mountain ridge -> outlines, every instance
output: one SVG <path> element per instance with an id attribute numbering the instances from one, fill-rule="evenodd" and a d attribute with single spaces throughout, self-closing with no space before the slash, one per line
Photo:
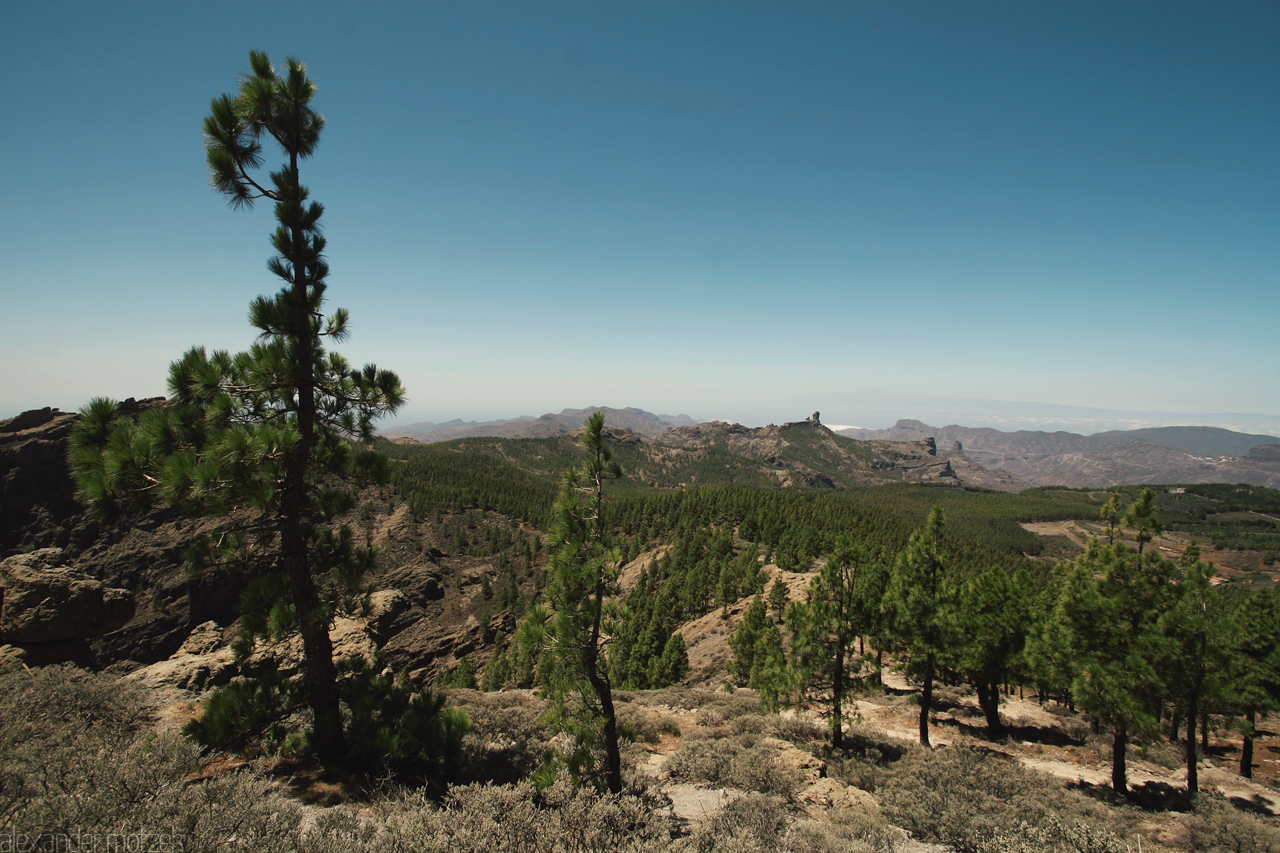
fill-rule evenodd
<path id="1" fill-rule="evenodd" d="M 642 435 L 657 435 L 674 426 L 685 426 L 699 423 L 685 414 L 672 415 L 656 414 L 634 407 L 616 408 L 601 406 L 593 406 L 581 409 L 564 408 L 558 413 L 546 413 L 540 416 L 527 416 L 483 422 L 455 420 L 443 423 L 425 422 L 394 426 L 379 430 L 379 434 L 391 439 L 409 440 L 427 443 L 474 437 L 539 438 L 567 434 L 579 429 L 586 417 L 596 412 L 604 412 L 610 426 L 624 428 Z"/>
<path id="2" fill-rule="evenodd" d="M 1280 447 L 1279 437 L 1240 433 L 1219 428 L 1194 426 L 1144 428 L 1125 431 L 1116 430 L 1087 436 L 1063 431 L 1049 432 L 1021 430 L 1008 433 L 988 427 L 932 426 L 915 419 L 901 419 L 890 430 L 843 429 L 840 434 L 859 440 L 917 441 L 930 436 L 947 450 L 946 456 L 968 456 L 986 467 L 1000 469 L 1029 484 L 1098 488 L 1120 484 L 1224 482 L 1275 487 L 1280 484 L 1280 452 L 1269 451 L 1268 447 Z"/>

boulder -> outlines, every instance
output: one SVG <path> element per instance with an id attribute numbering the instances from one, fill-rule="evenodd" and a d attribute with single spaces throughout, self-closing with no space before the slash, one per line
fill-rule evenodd
<path id="1" fill-rule="evenodd" d="M 47 643 L 91 638 L 119 629 L 133 617 L 136 608 L 132 594 L 127 590 L 108 587 L 84 572 L 62 565 L 62 550 L 57 548 L 47 548 L 8 558 L 0 564 L 0 634 L 10 643 Z"/>
<path id="2" fill-rule="evenodd" d="M 157 662 L 131 673 L 128 677 L 140 681 L 149 686 L 166 686 L 195 691 L 211 688 L 228 682 L 238 673 L 231 647 L 223 646 L 223 632 L 216 622 L 209 621 L 197 626 L 183 643 L 178 652 L 168 659 Z"/>
<path id="3" fill-rule="evenodd" d="M 413 605 L 407 595 L 399 589 L 386 589 L 372 593 L 370 597 L 370 605 L 367 617 L 370 630 L 378 638 L 384 641 L 393 634 L 393 628 L 397 619 Z"/>
<path id="4" fill-rule="evenodd" d="M 299 674 L 303 669 L 303 645 L 301 636 L 296 633 L 280 641 L 257 640 L 252 652 L 242 665 L 242 674 L 254 677 L 266 671 L 275 671 L 289 677 Z M 337 661 L 349 657 L 360 657 L 372 666 L 376 661 L 378 647 L 363 620 L 346 617 L 337 617 L 329 630 L 333 659 Z"/>

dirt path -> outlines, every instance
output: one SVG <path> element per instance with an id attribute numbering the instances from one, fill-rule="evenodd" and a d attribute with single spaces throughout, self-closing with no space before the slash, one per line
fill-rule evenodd
<path id="1" fill-rule="evenodd" d="M 1020 526 L 1030 532 L 1042 536 L 1063 536 L 1082 549 L 1086 547 L 1089 534 L 1081 530 L 1074 521 L 1061 521 L 1059 522 L 1036 522 L 1024 523 Z"/>

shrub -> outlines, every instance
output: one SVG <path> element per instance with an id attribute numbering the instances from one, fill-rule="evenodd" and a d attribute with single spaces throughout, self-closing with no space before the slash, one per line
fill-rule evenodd
<path id="1" fill-rule="evenodd" d="M 1194 853 L 1275 853 L 1280 853 L 1280 829 L 1236 809 L 1219 794 L 1212 792 L 1202 792 L 1198 796 L 1194 811 L 1186 823 L 1188 849 Z"/>
<path id="2" fill-rule="evenodd" d="M 513 853 L 539 853 L 549 850 L 583 853 L 609 852 L 657 853 L 671 849 L 673 825 L 662 809 L 667 804 L 651 791 L 632 790 L 615 797 L 601 794 L 589 788 L 574 788 L 563 774 L 541 792 L 528 782 L 512 785 L 468 785 L 453 788 L 441 809 L 420 793 L 407 794 L 378 804 L 374 816 L 366 818 L 346 809 L 326 816 L 300 840 L 303 853 L 362 853 L 368 851 L 395 853 L 487 853 L 504 850 Z"/>
<path id="3" fill-rule="evenodd" d="M 286 722 L 302 699 L 298 683 L 289 681 L 273 671 L 252 680 L 237 679 L 213 691 L 202 705 L 199 716 L 187 723 L 182 732 L 206 749 L 237 750 L 253 747 L 271 750 L 280 745 L 295 727 Z"/>
<path id="4" fill-rule="evenodd" d="M 546 726 L 543 719 L 547 705 L 521 691 L 487 694 L 469 690 L 455 690 L 450 693 L 450 699 L 472 719 L 473 727 L 462 743 L 463 755 L 457 781 L 469 782 L 516 783 L 528 777 L 548 760 L 551 750 L 551 740 L 555 733 Z"/>
<path id="5" fill-rule="evenodd" d="M 900 760 L 910 752 L 919 748 L 892 738 L 884 732 L 871 726 L 853 725 L 845 732 L 842 750 L 830 752 L 827 758 L 827 773 L 834 779 L 872 793 L 876 792 L 881 782 L 887 774 L 889 765 Z"/>
<path id="6" fill-rule="evenodd" d="M 180 849 L 199 852 L 224 850 L 232 839 L 243 848 L 268 852 L 290 850 L 301 819 L 301 811 L 281 795 L 273 784 L 252 770 L 230 773 L 192 785 L 188 778 L 199 765 L 198 747 L 179 737 L 146 731 L 141 689 L 130 681 L 59 667 L 0 676 L 0 833 L 18 849 L 107 849 L 112 843 L 120 849 Z"/>
<path id="7" fill-rule="evenodd" d="M 677 750 L 664 763 L 664 768 L 675 780 L 731 787 L 792 799 L 800 787 L 800 775 L 794 768 L 785 765 L 778 760 L 775 749 L 760 743 L 752 735 L 722 736 L 710 735 L 701 737 L 686 736 Z"/>
<path id="8" fill-rule="evenodd" d="M 886 774 L 879 791 L 887 818 L 922 839 L 950 845 L 958 853 L 1021 853 L 1027 851 L 1086 853 L 1118 853 L 1126 847 L 1105 823 L 1104 808 L 1009 760 L 962 748 L 948 748 L 935 751 L 912 750 Z"/>
<path id="9" fill-rule="evenodd" d="M 678 735 L 680 730 L 678 722 L 673 718 L 631 703 L 618 704 L 618 723 L 623 736 L 631 740 L 653 743 L 659 742 L 663 734 Z"/>
<path id="10" fill-rule="evenodd" d="M 375 671 L 363 658 L 353 657 L 338 662 L 338 685 L 346 719 L 347 761 L 361 769 L 387 771 L 413 779 L 445 775 L 458 771 L 463 739 L 471 724 L 464 711 L 446 706 L 446 696 L 429 688 L 414 688 L 406 677 Z M 269 674 L 251 681 L 237 680 L 210 693 L 198 718 L 188 723 L 183 732 L 206 749 L 275 751 L 286 745 L 290 753 L 304 754 L 309 751 L 308 716 L 292 715 L 302 698 L 301 680 Z"/>
<path id="11" fill-rule="evenodd" d="M 472 726 L 464 710 L 446 706 L 446 695 L 427 688 L 415 688 L 403 674 L 397 678 L 386 672 L 376 674 L 361 657 L 343 660 L 339 667 L 342 701 L 348 712 L 348 756 L 357 766 L 382 769 L 415 779 L 446 776 L 456 772 L 460 765 L 463 738 Z"/>
<path id="12" fill-rule="evenodd" d="M 787 741 L 801 748 L 811 749 L 816 742 L 822 742 L 830 737 L 829 729 L 822 723 L 809 717 L 772 715 L 768 719 L 768 731 L 776 738 Z"/>

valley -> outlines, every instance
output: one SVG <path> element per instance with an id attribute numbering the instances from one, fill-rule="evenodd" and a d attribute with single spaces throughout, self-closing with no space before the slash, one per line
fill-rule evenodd
<path id="1" fill-rule="evenodd" d="M 1051 582 L 1053 565 L 1082 557 L 1089 542 L 1109 535 L 1098 511 L 1113 492 L 1038 488 L 1015 491 L 1012 479 L 970 460 L 938 455 L 934 441 L 850 440 L 808 420 L 755 429 L 720 423 L 677 426 L 655 436 L 611 428 L 607 438 L 629 476 L 612 485 L 608 513 L 623 556 L 611 657 L 616 662 L 618 699 L 636 733 L 625 760 L 638 785 L 662 801 L 676 837 L 723 831 L 744 807 L 774 809 L 789 832 L 834 833 L 857 813 L 867 826 L 856 842 L 896 850 L 944 850 L 903 836 L 902 774 L 914 758 L 920 677 L 904 650 L 890 647 L 882 680 L 872 676 L 873 644 L 860 639 L 847 715 L 854 746 L 833 753 L 824 740 L 821 701 L 790 703 L 779 718 L 767 712 L 761 690 L 731 685 L 732 641 L 758 593 L 802 602 L 842 533 L 887 556 L 903 551 L 933 505 L 946 509 L 948 563 L 962 573 L 997 564 L 1039 590 Z M 481 741 L 467 740 L 472 770 L 500 759 L 493 738 L 552 743 L 555 733 L 537 722 L 548 708 L 518 661 L 520 625 L 545 588 L 549 556 L 545 539 L 560 473 L 583 458 L 572 432 L 528 438 L 478 436 L 431 443 L 376 442 L 390 466 L 390 482 L 361 489 L 344 523 L 379 554 L 367 604 L 337 618 L 330 631 L 336 654 L 354 656 L 445 692 L 471 717 Z M 189 574 L 180 555 L 209 525 L 166 508 L 106 526 L 76 509 L 69 476 L 56 475 L 74 416 L 47 411 L 0 424 L 8 557 L 37 554 L 132 596 L 135 615 L 107 634 L 60 643 L 10 643 L 0 649 L 0 669 L 78 661 L 144 688 L 158 731 L 174 733 L 199 715 L 212 690 L 266 673 L 298 673 L 300 646 L 259 640 L 247 658 L 233 652 L 243 580 L 231 574 Z M 1130 749 L 1131 800 L 1104 806 L 1110 750 L 1109 738 L 1025 671 L 1000 702 L 1007 736 L 988 734 L 974 689 L 955 671 L 936 690 L 931 718 L 937 755 L 977 755 L 974 773 L 1013 759 L 1033 789 L 1054 792 L 1063 781 L 1080 818 L 1154 850 L 1183 850 L 1201 821 L 1167 794 L 1187 785 L 1178 745 L 1155 741 Z M 1161 491 L 1158 501 L 1169 527 L 1148 548 L 1176 562 L 1196 534 L 1213 528 L 1200 553 L 1228 588 L 1273 590 L 1277 573 L 1263 523 L 1272 517 L 1273 491 L 1237 492 L 1180 486 Z M 1201 762 L 1201 784 L 1254 815 L 1280 813 L 1280 741 L 1269 718 L 1257 727 L 1253 781 L 1239 777 L 1240 739 L 1231 715 L 1214 713 Z M 357 780 L 336 781 L 300 760 L 270 750 L 262 772 L 336 820 L 370 800 Z M 652 675 L 662 647 L 646 637 L 680 635 L 687 664 L 673 684 Z M 515 763 L 482 779 L 515 784 L 536 765 Z M 230 752 L 204 772 L 214 780 L 244 764 Z M 734 763 L 749 757 L 774 768 L 761 777 Z M 712 772 L 704 754 L 711 743 L 725 751 Z"/>

